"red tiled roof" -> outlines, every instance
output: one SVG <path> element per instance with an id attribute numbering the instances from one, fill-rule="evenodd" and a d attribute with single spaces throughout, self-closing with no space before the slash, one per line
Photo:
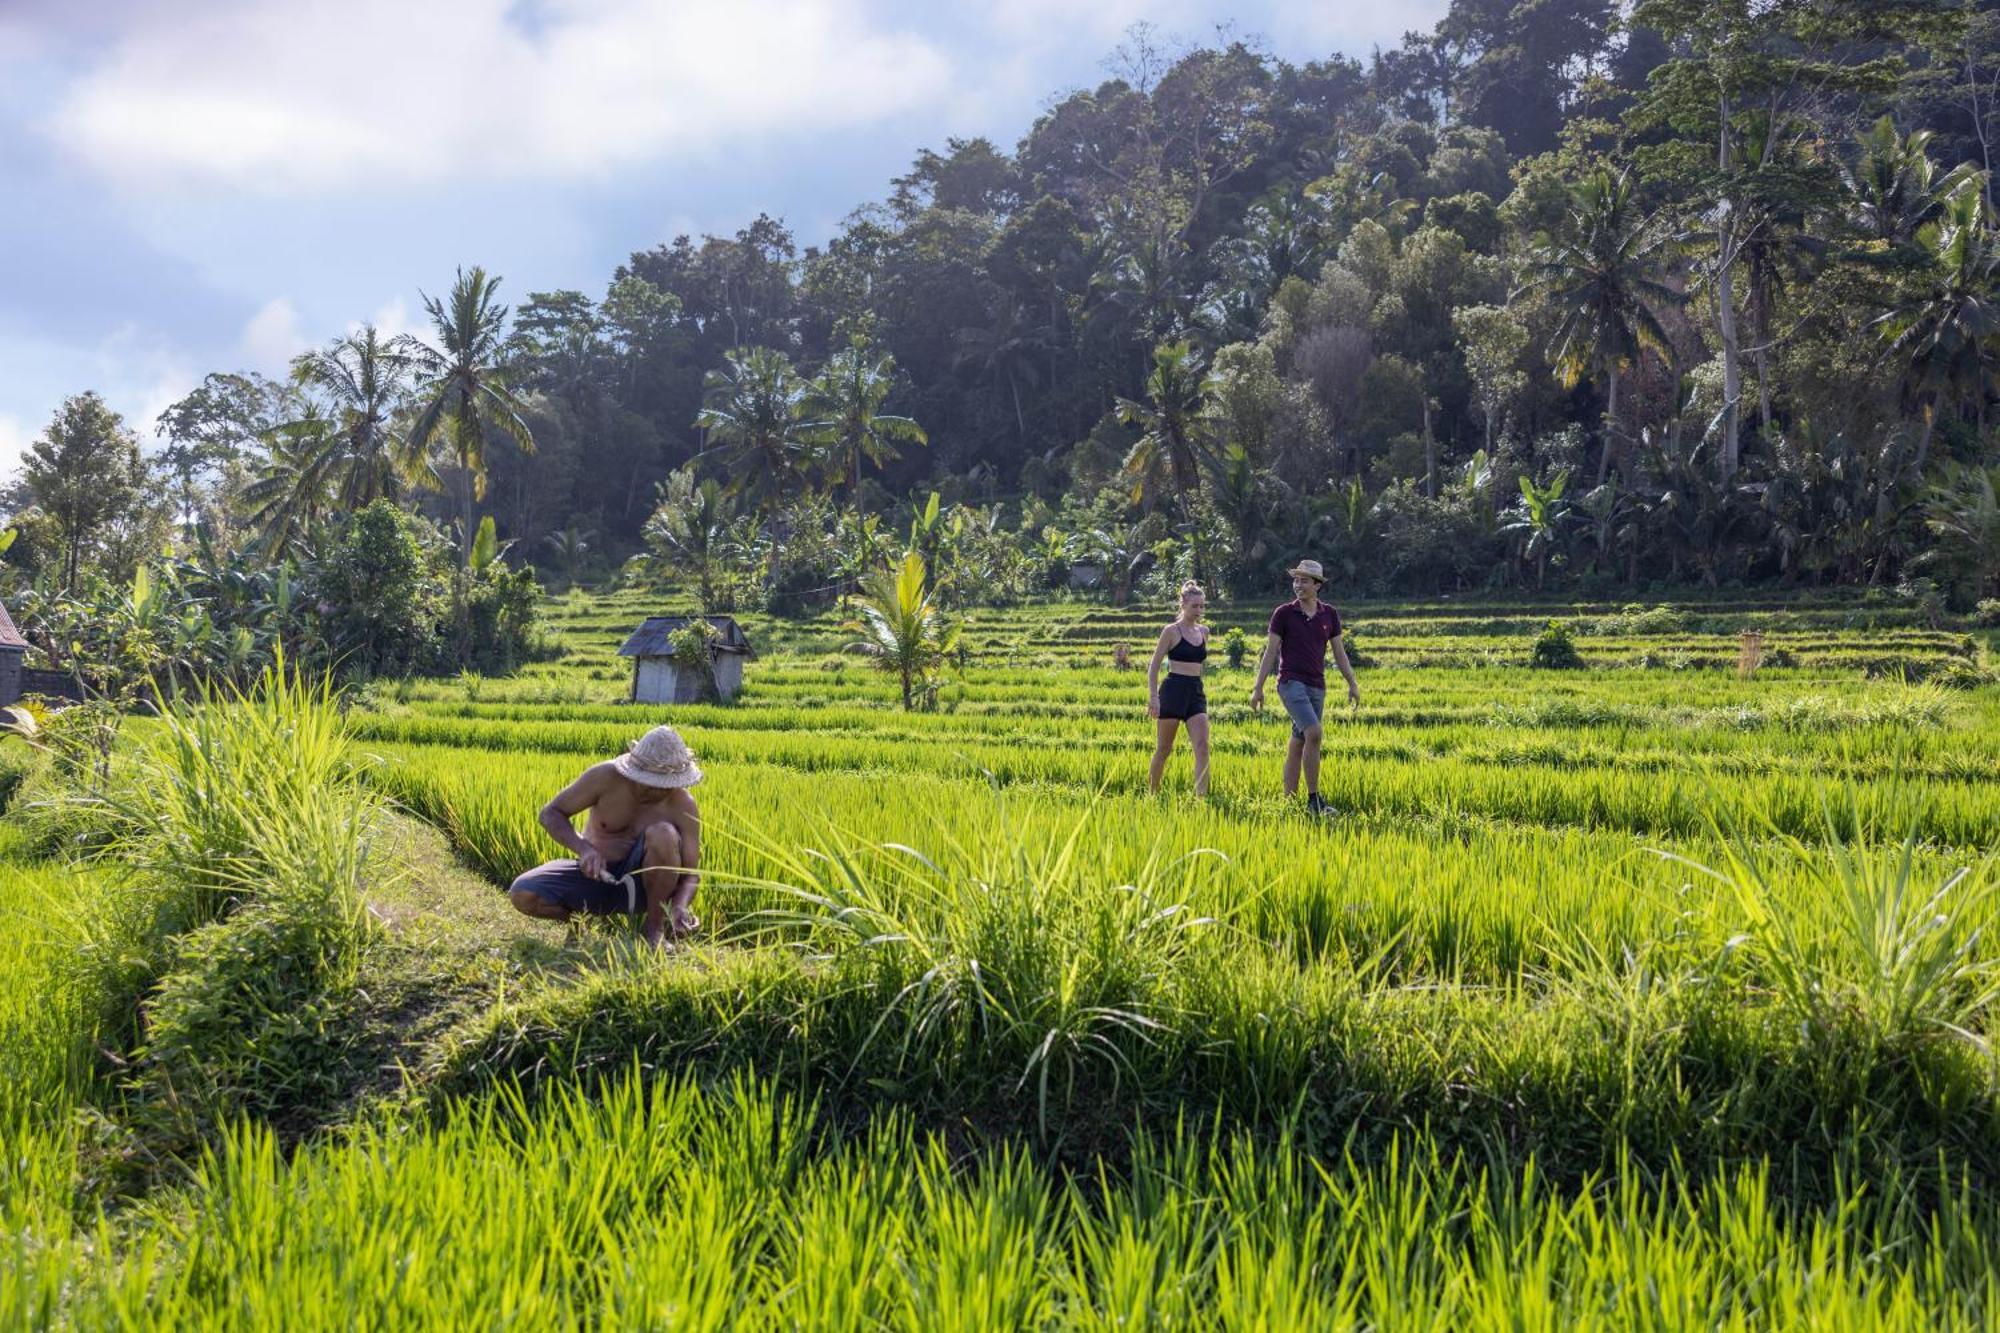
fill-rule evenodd
<path id="1" fill-rule="evenodd" d="M 0 603 L 0 649 L 18 649 L 25 650 L 29 645 L 17 630 L 4 605 Z"/>

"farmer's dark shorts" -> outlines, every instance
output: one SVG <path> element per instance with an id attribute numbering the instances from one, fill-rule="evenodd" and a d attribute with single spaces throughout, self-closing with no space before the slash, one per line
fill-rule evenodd
<path id="1" fill-rule="evenodd" d="M 585 876 L 576 859 L 552 860 L 526 872 L 514 880 L 509 891 L 529 890 L 572 912 L 599 914 L 633 914 L 645 908 L 646 898 L 643 877 L 637 873 L 644 858 L 645 840 L 643 836 L 634 839 L 631 850 L 616 864 L 606 865 L 614 882 L 605 882 Z"/>
<path id="2" fill-rule="evenodd" d="M 1204 684 L 1199 677 L 1171 672 L 1160 684 L 1158 716 L 1162 719 L 1184 720 L 1205 714 L 1206 709 Z"/>

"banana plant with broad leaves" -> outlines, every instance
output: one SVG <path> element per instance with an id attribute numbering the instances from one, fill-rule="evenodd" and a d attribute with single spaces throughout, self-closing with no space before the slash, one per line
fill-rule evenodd
<path id="1" fill-rule="evenodd" d="M 1543 586 L 1549 559 L 1563 550 L 1573 518 L 1573 506 L 1566 498 L 1570 473 L 1562 468 L 1548 482 L 1539 484 L 1525 474 L 1518 479 L 1521 501 L 1501 531 L 1515 534 L 1521 539 L 1517 558 L 1522 563 L 1535 562 L 1537 589 Z"/>

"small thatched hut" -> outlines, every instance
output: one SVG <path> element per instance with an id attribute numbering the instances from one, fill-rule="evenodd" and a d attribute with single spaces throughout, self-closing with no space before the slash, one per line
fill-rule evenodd
<path id="1" fill-rule="evenodd" d="M 715 615 L 704 617 L 711 630 L 706 665 L 676 656 L 676 637 L 696 619 L 688 616 L 649 616 L 631 635 L 618 652 L 635 660 L 630 699 L 640 703 L 691 703 L 713 698 L 726 702 L 734 699 L 742 686 L 744 660 L 755 653 L 740 626 L 731 616 Z"/>

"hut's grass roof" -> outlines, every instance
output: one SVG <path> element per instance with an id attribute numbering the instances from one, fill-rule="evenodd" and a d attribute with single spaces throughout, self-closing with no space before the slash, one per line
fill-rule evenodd
<path id="1" fill-rule="evenodd" d="M 687 626 L 695 618 L 688 616 L 653 616 L 647 618 L 628 638 L 619 650 L 621 656 L 662 656 L 671 654 L 670 637 Z M 716 651 L 749 654 L 754 653 L 746 635 L 733 617 L 725 615 L 711 615 L 704 618 L 720 635 L 715 644 Z"/>

